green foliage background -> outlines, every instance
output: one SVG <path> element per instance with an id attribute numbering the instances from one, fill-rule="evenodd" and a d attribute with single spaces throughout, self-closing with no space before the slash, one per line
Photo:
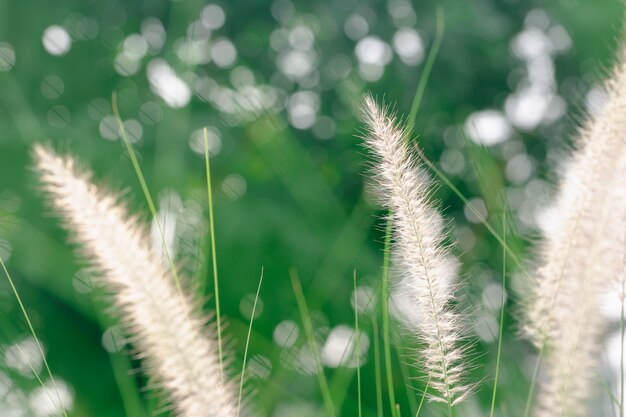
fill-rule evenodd
<path id="1" fill-rule="evenodd" d="M 289 416 L 288 404 L 302 416 L 324 415 L 316 377 L 284 365 L 295 362 L 271 339 L 275 327 L 286 319 L 301 324 L 288 272 L 295 269 L 300 277 L 322 343 L 329 329 L 341 324 L 353 326 L 352 275 L 355 269 L 359 285 L 378 289 L 382 260 L 382 212 L 364 182 L 368 160 L 358 138 L 363 128 L 358 115 L 362 94 L 369 90 L 390 104 L 401 114 L 407 114 L 424 65 L 407 66 L 395 55 L 378 81 L 366 82 L 358 75 L 355 42 L 344 35 L 344 21 L 355 12 L 373 16 L 369 32 L 389 42 L 396 29 L 386 1 L 314 1 L 272 2 L 257 0 L 218 2 L 225 12 L 227 22 L 213 34 L 231 39 L 238 51 L 237 61 L 229 68 L 185 63 L 174 54 L 174 46 L 208 2 L 193 0 L 167 1 L 61 0 L 53 2 L 6 0 L 0 2 L 0 40 L 13 46 L 15 65 L 0 76 L 0 248 L 45 348 L 53 373 L 69 383 L 76 394 L 71 416 L 123 416 L 123 394 L 132 410 L 135 388 L 148 384 L 140 374 L 128 374 L 128 369 L 140 369 L 140 362 L 130 362 L 124 352 L 108 354 L 102 346 L 102 332 L 114 323 L 105 313 L 107 300 L 99 292 L 76 292 L 75 277 L 83 265 L 44 202 L 31 167 L 28 148 L 35 142 L 51 143 L 56 150 L 70 152 L 95 171 L 96 181 L 122 193 L 132 209 L 149 215 L 139 185 L 122 143 L 103 139 L 94 112 L 111 110 L 93 103 L 109 103 L 113 91 L 118 93 L 122 118 L 143 120 L 139 110 L 145 101 L 157 102 L 163 114 L 157 124 L 143 124 L 143 136 L 135 145 L 153 196 L 173 189 L 185 200 L 196 200 L 207 220 L 204 160 L 189 148 L 190 134 L 208 124 L 221 132 L 222 150 L 211 158 L 215 201 L 216 235 L 222 307 L 237 369 L 242 359 L 248 320 L 240 306 L 255 292 L 262 266 L 266 276 L 260 293 L 264 308 L 254 324 L 249 355 L 267 358 L 272 368 L 267 380 L 252 376 L 249 385 L 263 415 Z M 454 146 L 465 156 L 465 168 L 449 178 L 466 196 L 483 198 L 493 226 L 500 231 L 503 194 L 536 179 L 552 183 L 556 166 L 548 154 L 568 146 L 585 107 L 585 96 L 599 81 L 612 61 L 622 21 L 623 5 L 617 0 L 505 1 L 471 1 L 412 1 L 416 17 L 412 27 L 419 31 L 428 53 L 435 31 L 437 6 L 445 12 L 445 36 L 416 120 L 415 134 L 428 157 L 439 166 L 443 151 Z M 330 140 L 320 140 L 309 130 L 291 128 L 285 111 L 265 112 L 238 123 L 195 94 L 186 107 L 173 110 L 150 90 L 145 70 L 149 55 L 135 75 L 121 76 L 112 65 L 125 36 L 139 32 L 142 20 L 151 16 L 161 20 L 168 34 L 160 55 L 180 74 L 207 75 L 222 85 L 230 85 L 232 68 L 244 65 L 253 71 L 257 83 L 272 84 L 290 94 L 300 87 L 276 76 L 276 53 L 271 46 L 272 31 L 301 22 L 314 28 L 321 81 L 309 89 L 320 93 L 320 114 L 333 118 L 337 130 Z M 572 48 L 554 58 L 557 91 L 567 102 L 566 116 L 528 131 L 515 130 L 508 142 L 482 148 L 460 134 L 468 115 L 487 108 L 502 109 L 524 66 L 511 52 L 511 41 L 523 28 L 526 15 L 541 8 L 552 25 L 561 25 L 571 37 Z M 466 220 L 463 202 L 443 185 L 435 193 L 451 223 L 453 241 L 472 233 L 476 245 L 456 251 L 462 261 L 468 303 L 480 304 L 482 290 L 490 283 L 501 281 L 501 247 L 482 225 Z M 528 387 L 533 350 L 517 337 L 514 319 L 517 269 L 511 265 L 503 350 L 503 363 L 497 413 L 508 416 L 520 416 Z M 482 382 L 473 398 L 457 415 L 487 415 L 497 346 L 475 336 L 473 380 Z M 98 32 L 92 40 L 75 40 L 66 56 L 51 56 L 42 45 L 42 33 L 50 25 L 67 25 L 79 15 L 97 22 Z M 5 278 L 0 281 L 0 351 L 29 333 Z M 425 385 L 416 378 L 408 392 L 400 363 L 410 343 L 394 330 L 394 383 L 402 414 L 408 416 Z M 353 368 L 325 369 L 341 415 L 356 415 L 357 393 Z M 532 175 L 521 184 L 514 184 L 504 175 L 510 142 L 522 149 L 534 163 Z M 376 415 L 374 351 L 370 345 L 362 372 L 364 416 Z M 208 295 L 213 292 L 206 227 L 197 248 L 203 255 L 192 279 Z M 522 256 L 537 232 L 528 226 L 508 237 L 513 248 Z M 351 71 L 339 81 L 327 76 L 336 53 L 349 58 Z M 63 92 L 51 100 L 42 93 L 42 81 L 51 74 L 63 80 Z M 17 385 L 36 387 L 34 379 L 15 375 Z M 362 325 L 372 341 L 371 316 L 362 315 Z M 155 412 L 157 402 L 149 399 L 137 408 Z M 441 409 L 427 403 L 423 415 L 436 415 Z M 517 208 L 509 206 L 511 223 L 517 223 Z M 206 310 L 213 309 L 214 299 L 207 296 Z M 279 22 L 276 17 L 283 12 L 292 17 Z M 56 114 L 61 105 L 70 116 Z M 181 262 L 196 259 L 191 251 Z M 388 416 L 386 388 L 383 411 Z M 305 344 L 302 330 L 296 345 Z M 420 378 L 419 368 L 407 372 Z M 236 191 L 229 188 L 236 177 Z"/>

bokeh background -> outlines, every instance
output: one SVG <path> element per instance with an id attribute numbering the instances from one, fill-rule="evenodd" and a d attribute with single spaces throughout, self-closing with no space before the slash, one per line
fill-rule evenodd
<path id="1" fill-rule="evenodd" d="M 121 115 L 157 204 L 168 244 L 190 283 L 202 293 L 207 311 L 214 309 L 202 128 L 208 126 L 214 196 L 221 305 L 235 370 L 240 369 L 254 296 L 263 267 L 264 276 L 248 354 L 248 385 L 261 416 L 324 416 L 313 354 L 308 347 L 289 274 L 297 273 L 305 292 L 325 370 L 339 415 L 357 415 L 356 362 L 362 365 L 363 416 L 389 415 L 387 380 L 375 376 L 380 343 L 379 295 L 384 227 L 381 210 L 367 181 L 367 156 L 358 136 L 364 132 L 359 110 L 364 92 L 370 91 L 402 115 L 408 113 L 436 33 L 438 8 L 445 18 L 445 33 L 416 120 L 414 135 L 427 156 L 499 232 L 504 211 L 508 213 L 507 241 L 521 259 L 538 233 L 542 210 L 553 191 L 553 183 L 583 114 L 600 109 L 604 95 L 600 83 L 618 48 L 624 7 L 618 0 L 503 1 L 359 0 L 326 1 L 60 0 L 53 2 L 6 0 L 0 2 L 0 251 L 39 336 L 71 416 L 169 415 L 130 355 L 124 333 L 107 310 L 106 296 L 94 288 L 93 275 L 86 270 L 42 198 L 29 158 L 29 145 L 39 141 L 74 155 L 94 170 L 97 182 L 124 193 L 124 200 L 150 222 L 147 207 L 111 110 L 111 95 L 116 92 Z M 461 262 L 462 301 L 471 311 L 467 334 L 474 356 L 472 378 L 479 386 L 457 415 L 484 416 L 490 404 L 502 290 L 502 248 L 469 207 L 444 184 L 434 193 L 449 221 L 450 239 Z M 40 372 L 44 386 L 50 386 L 35 344 L 4 273 L 0 281 L 0 414 L 6 417 L 59 415 L 30 368 Z M 503 357 L 496 415 L 521 416 L 535 353 L 516 333 L 515 312 L 524 279 L 509 258 Z M 403 416 L 414 415 L 425 385 L 420 370 L 404 365 L 414 343 L 392 322 L 392 356 L 395 396 Z M 608 393 L 615 385 L 614 343 L 609 334 L 595 411 L 609 413 Z M 404 300 L 392 292 L 391 313 L 401 315 Z M 426 403 L 422 415 L 437 415 L 442 409 Z M 354 311 L 356 294 L 361 330 L 355 334 Z M 159 232 L 153 230 L 156 250 L 162 247 Z M 382 382 L 380 401 L 377 395 L 377 380 Z M 352 290 L 355 270 L 359 289 Z"/>

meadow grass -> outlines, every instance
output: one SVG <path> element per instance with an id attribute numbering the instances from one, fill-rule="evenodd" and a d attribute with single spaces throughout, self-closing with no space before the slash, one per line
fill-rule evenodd
<path id="1" fill-rule="evenodd" d="M 388 294 L 387 295 L 389 261 L 390 223 L 388 223 L 385 240 L 382 288 L 381 292 L 383 329 L 383 345 L 385 357 L 385 366 L 389 391 L 390 404 L 392 416 L 399 415 L 399 406 L 395 401 L 395 390 L 393 383 L 390 342 L 389 337 L 389 310 L 387 306 Z M 443 37 L 443 15 L 440 8 L 438 10 L 437 30 L 435 41 L 428 55 L 426 64 L 419 82 L 417 90 L 412 104 L 408 125 L 412 127 L 433 65 Z M 220 322 L 219 317 L 219 293 L 217 287 L 217 273 L 215 249 L 214 226 L 211 191 L 208 145 L 205 128 L 204 135 L 206 172 L 207 176 L 207 191 L 209 198 L 210 241 L 212 253 L 216 296 L 216 309 L 218 316 L 218 327 Z M 144 194 L 153 214 L 156 212 L 139 166 L 129 141 L 123 133 L 125 142 L 138 178 L 141 184 Z M 307 330 L 307 317 L 308 311 L 305 300 L 298 290 L 299 282 L 292 274 L 292 282 L 300 310 Z M 327 390 L 328 384 L 323 377 L 323 370 L 321 370 L 320 384 L 327 409 L 332 410 L 329 401 L 330 396 Z M 114 110 L 121 130 L 124 130 L 118 112 Z M 244 367 L 248 348 L 249 338 L 246 342 L 244 354 Z M 425 395 L 423 395 L 417 410 L 418 415 L 424 402 Z M 356 371 L 359 384 L 359 397 L 360 395 L 360 372 Z M 307 337 L 311 339 L 311 328 L 307 332 Z M 248 338 L 252 327 L 252 318 L 251 320 L 248 334 Z M 381 382 L 377 380 L 377 386 L 381 386 Z M 221 337 L 221 331 L 218 330 L 218 337 Z M 220 359 L 221 357 L 221 339 L 220 341 Z M 494 402 L 495 400 L 495 385 L 494 387 Z M 315 355 L 319 359 L 319 353 Z M 359 402 L 359 414 L 360 412 L 360 400 Z"/>
<path id="2" fill-rule="evenodd" d="M 387 220 L 385 229 L 383 266 L 380 287 L 376 297 L 380 300 L 380 311 L 372 320 L 372 329 L 374 337 L 374 358 L 376 401 L 376 415 L 382 417 L 384 413 L 383 394 L 383 374 L 386 383 L 390 417 L 401 417 L 400 403 L 397 399 L 392 355 L 391 328 L 393 321 L 389 313 L 389 277 L 392 221 Z M 502 304 L 499 314 L 495 371 L 489 411 L 490 417 L 494 416 L 496 408 L 503 342 L 503 332 L 505 320 L 507 273 L 507 257 L 526 275 L 531 275 L 507 237 L 507 207 L 502 204 L 502 233 L 498 232 L 491 222 L 480 213 L 446 175 L 417 148 L 416 154 L 430 171 L 452 190 L 499 243 L 502 250 Z M 309 347 L 314 354 L 317 370 L 317 379 L 326 411 L 329 416 L 339 415 L 341 408 L 341 397 L 346 394 L 347 388 L 338 394 L 331 392 L 334 384 L 327 379 L 315 337 L 309 306 L 300 281 L 294 269 L 291 274 L 291 281 Z M 213 270 L 214 295 L 216 299 L 216 318 L 220 372 L 223 368 L 222 336 L 212 191 L 207 133 L 204 129 L 204 151 L 209 213 L 211 258 Z M 443 17 L 439 11 L 436 37 L 427 58 L 406 124 L 408 131 L 412 132 L 423 94 L 443 36 Z M 130 361 L 117 361 L 121 356 L 117 354 L 110 354 L 111 359 L 127 414 L 143 413 L 141 405 L 137 403 L 137 387 L 132 378 L 118 377 L 132 367 Z M 119 124 L 120 132 L 150 211 L 164 241 L 163 231 L 156 214 L 156 208 L 132 146 L 126 135 L 114 95 L 113 100 L 114 113 Z M 247 329 L 237 404 L 237 416 L 240 412 L 243 396 L 243 386 L 255 314 L 263 280 L 262 270 L 254 301 L 251 317 Z M 624 296 L 621 300 L 620 333 L 620 344 L 621 348 L 619 393 L 616 397 L 608 385 L 606 389 L 612 401 L 623 415 L 624 409 Z M 419 403 L 409 392 L 411 374 L 401 357 L 400 367 L 412 415 L 419 416 L 432 383 L 429 376 Z M 33 327 L 6 267 L 0 258 L 4 271 L 33 337 L 36 341 L 50 379 L 54 380 Z M 545 350 L 541 345 L 532 375 L 523 415 L 530 415 L 536 383 L 544 356 Z M 345 230 L 335 242 L 339 246 L 344 245 L 346 241 L 359 241 L 363 235 L 355 231 L 350 219 L 352 215 L 358 216 L 363 215 L 357 209 L 345 221 Z M 331 270 L 339 274 L 349 264 L 344 260 L 334 260 L 329 257 L 320 269 L 319 275 Z M 362 377 L 358 354 L 356 371 L 358 415 L 362 417 Z M 179 293 L 183 292 L 174 261 L 164 245 L 167 259 Z M 356 331 L 356 351 L 360 352 L 359 345 L 359 313 L 355 299 L 354 324 Z M 309 199 L 299 190 L 291 190 L 293 195 L 305 207 Z M 296 144 L 292 149 L 293 160 L 289 164 L 297 164 L 301 156 Z M 448 416 L 453 416 L 453 403 L 447 400 Z M 356 273 L 354 269 L 353 281 L 355 298 L 357 289 Z M 319 305 L 324 302 L 323 297 L 314 297 L 313 302 Z M 275 156 L 276 148 L 268 149 L 268 157 Z M 333 375 L 339 381 L 336 386 L 340 386 L 339 371 Z M 41 379 L 31 367 L 39 383 L 43 386 Z M 382 336 L 378 326 L 379 318 L 382 323 Z M 476 172 L 480 169 L 475 162 L 472 166 Z M 332 192 L 328 201 L 333 205 Z M 382 340 L 382 362 L 381 355 L 380 340 Z M 625 285 L 622 279 L 622 295 Z"/>

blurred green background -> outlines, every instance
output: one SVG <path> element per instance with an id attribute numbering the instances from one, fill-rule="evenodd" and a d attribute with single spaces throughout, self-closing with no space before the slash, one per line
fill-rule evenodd
<path id="1" fill-rule="evenodd" d="M 377 297 L 382 266 L 383 213 L 367 180 L 367 156 L 358 136 L 364 134 L 359 107 L 367 90 L 407 115 L 435 35 L 438 7 L 445 17 L 445 33 L 416 121 L 415 134 L 426 155 L 499 231 L 504 210 L 509 211 L 508 241 L 521 258 L 538 232 L 538 214 L 550 196 L 554 179 L 582 115 L 601 106 L 603 95 L 599 83 L 612 61 L 622 24 L 623 6 L 618 0 L 502 1 L 403 0 L 273 1 L 60 0 L 52 3 L 30 0 L 0 1 L 0 255 L 7 265 L 43 345 L 53 374 L 62 382 L 72 416 L 154 415 L 163 407 L 140 370 L 141 363 L 130 359 L 123 333 L 108 313 L 106 297 L 93 287 L 93 279 L 43 200 L 29 158 L 29 146 L 38 141 L 72 154 L 94 170 L 96 182 L 123 193 L 125 200 L 149 222 L 147 207 L 111 111 L 111 94 L 117 93 L 121 114 L 165 226 L 167 241 L 191 284 L 205 295 L 207 311 L 214 309 L 205 176 L 201 129 L 208 125 L 215 205 L 217 250 L 222 312 L 229 324 L 225 332 L 232 347 L 235 373 L 241 365 L 252 304 L 262 267 L 264 278 L 248 356 L 249 389 L 261 416 L 325 416 L 311 352 L 308 348 L 290 279 L 290 271 L 296 271 L 303 285 L 333 397 L 340 415 L 357 415 L 356 356 L 362 364 L 363 416 L 389 415 L 387 383 L 382 377 L 382 404 L 377 400 L 375 362 L 380 326 Z M 462 263 L 463 301 L 472 312 L 467 337 L 473 344 L 475 393 L 457 415 L 484 416 L 490 403 L 496 351 L 502 275 L 502 248 L 466 205 L 444 184 L 434 193 L 450 223 L 451 240 Z M 5 275 L 0 281 L 0 412 L 3 416 L 56 416 L 27 363 L 39 371 L 43 367 Z M 506 315 L 497 415 L 518 416 L 525 403 L 534 352 L 516 333 L 514 315 L 522 278 L 509 258 Z M 405 366 L 413 341 L 394 323 L 392 333 L 395 396 L 403 415 L 414 415 L 425 384 L 420 370 Z M 354 350 L 353 270 L 358 282 L 357 296 L 362 330 L 359 355 Z M 392 314 L 402 311 L 402 299 L 392 292 Z M 437 415 L 442 409 L 427 403 L 422 415 Z M 605 393 L 598 396 L 600 410 Z"/>

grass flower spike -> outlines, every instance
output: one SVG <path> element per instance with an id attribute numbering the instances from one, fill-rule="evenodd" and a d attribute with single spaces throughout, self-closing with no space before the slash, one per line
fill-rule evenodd
<path id="1" fill-rule="evenodd" d="M 613 280 L 623 276 L 624 222 L 626 215 L 626 200 L 624 194 L 625 162 L 624 132 L 626 128 L 626 64 L 622 61 L 605 84 L 607 99 L 602 108 L 590 117 L 579 135 L 578 147 L 574 153 L 561 182 L 559 191 L 543 229 L 544 236 L 540 254 L 540 265 L 529 301 L 524 326 L 525 332 L 545 356 L 547 377 L 540 387 L 536 416 L 541 417 L 561 416 L 566 417 L 587 415 L 584 403 L 590 395 L 596 362 L 601 349 L 601 338 L 604 327 L 601 312 L 600 293 L 613 285 Z"/>
<path id="2" fill-rule="evenodd" d="M 178 291 L 171 273 L 163 265 L 159 256 L 151 249 L 149 235 L 145 227 L 134 217 L 130 217 L 115 196 L 105 193 L 90 182 L 90 175 L 77 169 L 75 161 L 69 157 L 59 157 L 47 148 L 36 144 L 33 154 L 43 187 L 84 255 L 101 274 L 102 284 L 112 293 L 115 305 L 134 340 L 135 345 L 150 374 L 168 395 L 177 416 L 184 417 L 233 417 L 237 415 L 237 401 L 233 384 L 223 381 L 223 375 L 217 351 L 217 342 L 207 334 L 205 318 L 196 313 L 196 305 L 190 297 Z"/>
<path id="3" fill-rule="evenodd" d="M 617 198 L 623 204 L 622 192 L 612 193 L 613 189 L 609 186 L 619 166 L 618 157 L 623 150 L 623 133 L 626 129 L 626 64 L 622 63 L 614 70 L 613 77 L 605 83 L 607 99 L 601 110 L 587 121 L 586 125 L 579 134 L 578 146 L 566 168 L 565 173 L 561 181 L 558 194 L 551 208 L 549 225 L 542 230 L 544 235 L 540 255 L 541 261 L 528 310 L 524 330 L 539 349 L 546 342 L 559 337 L 560 327 L 557 322 L 562 315 L 559 311 L 563 304 L 560 300 L 570 292 L 569 286 L 576 284 L 572 277 L 581 274 L 580 260 L 589 256 L 581 256 L 601 239 L 608 240 L 594 233 L 599 224 L 599 215 L 608 204 L 613 204 Z M 614 259 L 604 270 L 604 276 L 615 276 L 621 269 L 621 260 L 616 264 Z M 620 248 L 613 246 L 620 253 Z"/>
<path id="4" fill-rule="evenodd" d="M 451 305 L 452 298 L 450 256 L 443 243 L 444 236 L 441 217 L 429 202 L 429 184 L 409 149 L 406 132 L 398 127 L 394 119 L 386 115 L 370 96 L 366 96 L 364 113 L 368 129 L 365 142 L 376 158 L 374 169 L 380 188 L 380 194 L 392 215 L 394 235 L 393 250 L 397 261 L 394 266 L 402 276 L 400 287 L 413 302 L 411 307 L 417 310 L 406 315 L 421 317 L 415 325 L 417 336 L 423 343 L 423 349 L 419 354 L 420 365 L 428 372 L 431 388 L 435 391 L 432 398 L 452 406 L 467 396 L 470 390 L 464 382 L 463 350 L 460 333 L 460 318 Z"/>

